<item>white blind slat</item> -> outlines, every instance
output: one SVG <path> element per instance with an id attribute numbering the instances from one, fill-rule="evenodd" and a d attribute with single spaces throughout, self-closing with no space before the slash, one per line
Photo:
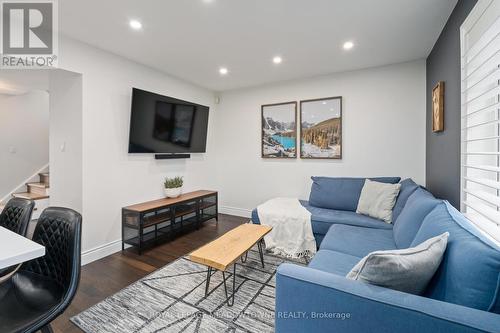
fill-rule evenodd
<path id="1" fill-rule="evenodd" d="M 500 212 L 484 204 L 478 203 L 476 202 L 464 201 L 464 204 L 468 207 L 475 211 L 479 214 L 486 218 L 497 225 L 500 225 Z"/>
<path id="2" fill-rule="evenodd" d="M 487 112 L 498 111 L 496 110 L 500 107 L 500 103 L 496 102 L 494 102 L 494 103 L 469 112 L 462 115 L 463 118 L 478 114 L 482 112 Z"/>
<path id="3" fill-rule="evenodd" d="M 496 195 L 489 193 L 485 191 L 477 190 L 471 190 L 465 189 L 464 192 L 474 197 L 484 201 L 497 207 L 500 207 L 500 197 Z"/>
<path id="4" fill-rule="evenodd" d="M 491 69 L 488 69 L 484 75 L 478 78 L 478 80 L 474 82 L 470 82 L 470 80 L 465 81 L 469 84 L 464 85 L 464 87 L 461 92 L 467 92 L 479 85 L 485 80 L 494 81 L 500 73 L 500 69 L 498 65 L 496 65 L 498 66 Z"/>
<path id="5" fill-rule="evenodd" d="M 483 165 L 463 165 L 463 167 L 472 169 L 476 169 L 486 171 L 496 172 L 500 173 L 500 167 Z"/>
<path id="6" fill-rule="evenodd" d="M 492 188 L 500 190 L 500 182 L 495 181 L 491 180 L 478 178 L 464 177 L 465 182 L 466 181 L 469 181 L 477 184 Z M 464 188 L 467 189 L 467 187 Z"/>
<path id="7" fill-rule="evenodd" d="M 481 215 L 472 210 L 469 212 L 464 213 L 465 217 L 478 227 L 485 235 L 495 242 L 499 243 L 500 239 L 500 226 L 493 223 L 489 220 L 485 218 Z"/>
<path id="8" fill-rule="evenodd" d="M 500 139 L 500 136 L 488 136 L 490 137 L 485 137 L 469 138 L 465 140 L 461 141 L 464 142 L 470 142 L 481 141 L 492 140 L 496 140 Z"/>
<path id="9" fill-rule="evenodd" d="M 500 122 L 499 120 L 491 120 L 493 121 L 488 121 L 476 124 L 466 126 L 461 130 L 465 130 L 482 126 L 493 124 L 499 124 Z"/>
<path id="10" fill-rule="evenodd" d="M 481 152 L 467 151 L 466 151 L 462 153 L 466 155 L 482 155 L 487 156 L 496 155 L 500 155 L 500 151 Z"/>

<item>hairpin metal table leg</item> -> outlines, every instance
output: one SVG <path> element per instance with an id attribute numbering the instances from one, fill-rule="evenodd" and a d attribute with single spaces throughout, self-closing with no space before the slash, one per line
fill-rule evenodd
<path id="1" fill-rule="evenodd" d="M 258 244 L 259 253 L 261 261 L 262 266 L 264 269 L 264 265 L 263 248 L 263 241 L 262 239 L 258 241 L 257 246 Z"/>
<path id="2" fill-rule="evenodd" d="M 241 261 L 242 263 L 246 263 L 248 254 L 248 250 L 243 257 L 242 255 L 241 257 Z"/>
<path id="3" fill-rule="evenodd" d="M 223 271 L 222 270 L 225 294 L 227 302 L 227 305 L 231 307 L 232 306 L 234 305 L 234 301 L 236 289 L 235 289 L 236 269 L 236 263 L 234 263 L 233 268 L 233 275 L 232 290 L 232 294 L 229 298 L 226 282 L 225 272 Z"/>
<path id="4" fill-rule="evenodd" d="M 206 284 L 205 293 L 205 298 L 208 294 L 208 293 L 210 281 L 212 271 L 212 267 L 208 267 L 207 274 Z"/>

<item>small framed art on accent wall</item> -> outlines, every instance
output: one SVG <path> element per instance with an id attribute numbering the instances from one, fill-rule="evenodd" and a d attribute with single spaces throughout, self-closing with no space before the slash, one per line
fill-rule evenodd
<path id="1" fill-rule="evenodd" d="M 261 110 L 261 131 L 262 135 L 261 140 L 261 153 L 262 158 L 296 158 L 297 154 L 297 125 L 296 121 L 297 117 L 297 102 L 287 102 L 285 103 L 262 105 Z"/>
<path id="2" fill-rule="evenodd" d="M 300 102 L 300 127 L 301 131 L 300 140 L 300 157 L 304 159 L 342 159 L 342 97 L 331 97 L 327 98 L 308 100 L 304 100 Z"/>
<path id="3" fill-rule="evenodd" d="M 432 93 L 432 128 L 433 132 L 440 132 L 444 130 L 444 81 L 439 81 L 437 85 L 433 88 Z"/>

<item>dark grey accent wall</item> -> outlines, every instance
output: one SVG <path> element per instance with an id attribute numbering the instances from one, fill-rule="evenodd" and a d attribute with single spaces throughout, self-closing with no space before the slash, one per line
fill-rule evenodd
<path id="1" fill-rule="evenodd" d="M 426 76 L 426 99 L 427 103 L 426 112 L 426 187 L 437 197 L 448 200 L 454 206 L 459 208 L 460 202 L 460 155 L 461 99 L 460 92 L 461 88 L 460 65 L 460 27 L 478 0 L 459 0 L 431 52 L 427 59 Z M 444 107 L 445 111 L 444 122 L 444 131 L 439 133 L 432 133 L 432 111 L 431 107 L 432 97 L 432 90 L 438 81 L 445 81 L 445 96 Z"/>

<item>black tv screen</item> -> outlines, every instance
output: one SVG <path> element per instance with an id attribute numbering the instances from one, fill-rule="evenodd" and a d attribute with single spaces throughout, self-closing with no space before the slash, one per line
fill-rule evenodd
<path id="1" fill-rule="evenodd" d="M 206 151 L 206 145 L 209 111 L 209 107 L 133 88 L 129 143 L 129 153 L 202 153 Z"/>

